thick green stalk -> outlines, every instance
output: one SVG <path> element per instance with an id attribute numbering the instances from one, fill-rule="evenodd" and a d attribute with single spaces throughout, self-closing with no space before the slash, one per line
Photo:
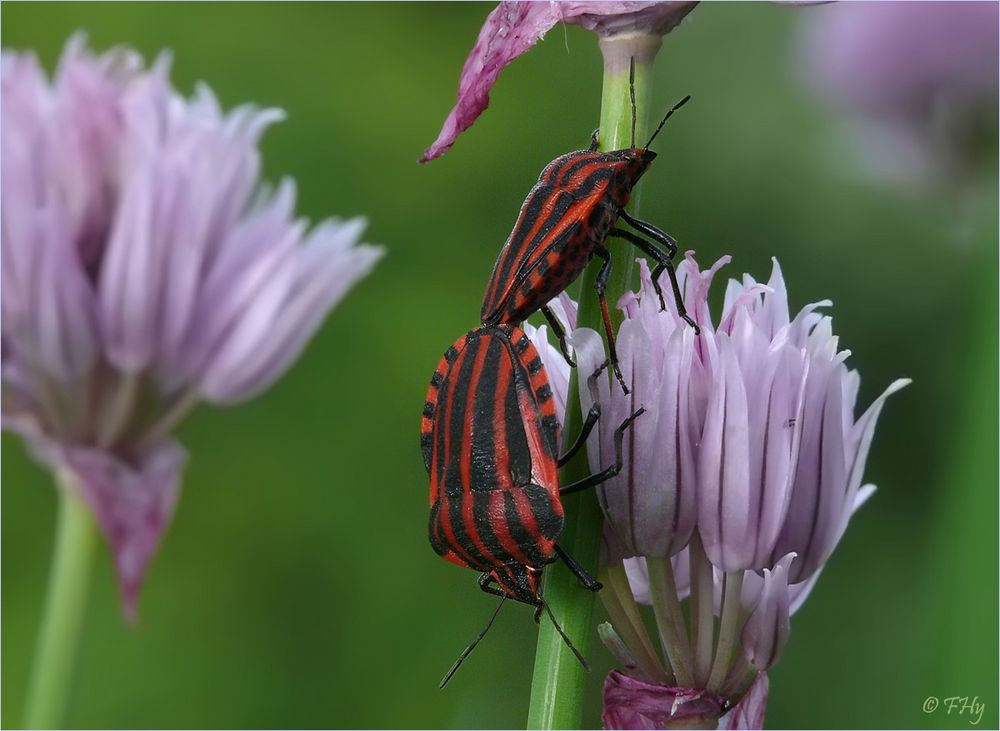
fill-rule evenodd
<path id="1" fill-rule="evenodd" d="M 600 125 L 600 143 L 602 151 L 631 147 L 632 115 L 629 88 L 629 58 L 635 57 L 636 139 L 644 140 L 653 59 L 662 41 L 659 36 L 634 35 L 600 41 L 605 64 Z M 529 729 L 578 729 L 581 723 L 586 673 L 551 623 L 543 619 L 539 632 L 527 725 Z M 577 579 L 560 561 L 546 569 L 544 596 L 555 616 L 581 653 L 586 654 L 593 627 L 593 593 L 581 587 Z M 592 573 L 596 573 L 603 519 L 598 502 L 591 490 L 565 498 L 566 524 L 559 543 Z M 607 300 L 613 305 L 630 285 L 633 252 L 623 241 L 607 240 L 614 264 L 607 291 Z M 594 286 L 601 259 L 589 266 L 582 277 L 578 327 L 591 327 L 603 333 L 601 313 Z M 571 395 L 577 393 L 577 374 L 573 371 L 563 434 L 575 435 L 583 424 L 579 400 Z M 560 480 L 565 485 L 589 474 L 587 460 L 580 455 L 560 472 Z"/>
<path id="2" fill-rule="evenodd" d="M 70 685 L 89 584 L 91 563 L 96 543 L 96 530 L 89 510 L 69 483 L 69 475 L 60 474 L 58 523 L 47 596 L 30 677 L 24 719 L 24 728 L 47 729 L 60 727 Z"/>

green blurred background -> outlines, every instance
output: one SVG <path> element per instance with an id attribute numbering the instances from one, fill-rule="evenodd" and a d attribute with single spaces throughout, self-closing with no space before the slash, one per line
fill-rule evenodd
<path id="1" fill-rule="evenodd" d="M 445 157 L 426 166 L 415 164 L 453 102 L 458 74 L 490 5 L 477 4 L 98 4 L 3 5 L 2 47 L 35 50 L 50 69 L 69 34 L 83 28 L 96 49 L 130 43 L 150 58 L 165 47 L 174 50 L 173 81 L 185 94 L 204 79 L 228 107 L 246 101 L 282 107 L 289 117 L 263 139 L 265 175 L 296 177 L 304 216 L 369 216 L 367 240 L 386 244 L 388 255 L 339 307 L 291 373 L 266 395 L 240 408 L 199 410 L 179 431 L 192 456 L 175 520 L 149 573 L 136 630 L 120 618 L 110 561 L 103 551 L 95 573 L 67 723 L 77 727 L 524 727 L 536 631 L 529 609 L 509 610 L 445 692 L 436 683 L 495 606 L 475 585 L 475 575 L 439 560 L 426 544 L 427 485 L 418 450 L 418 419 L 428 379 L 443 349 L 476 322 L 483 285 L 526 191 L 551 157 L 586 144 L 598 118 L 602 66 L 594 37 L 577 27 L 559 28 L 502 74 L 488 111 Z M 781 259 L 794 307 L 826 297 L 835 301 L 835 327 L 862 376 L 863 405 L 899 375 L 916 381 L 886 406 L 865 477 L 881 487 L 853 522 L 807 605 L 794 617 L 791 642 L 773 674 L 768 727 L 965 728 L 966 719 L 921 711 L 926 696 L 976 696 L 987 705 L 980 728 L 997 727 L 997 201 L 995 148 L 984 162 L 982 183 L 915 193 L 870 182 L 850 168 L 837 115 L 802 88 L 794 38 L 805 14 L 830 10 L 758 4 L 706 4 L 667 39 L 656 64 L 654 109 L 690 92 L 695 101 L 672 120 L 642 190 L 642 213 L 709 261 L 731 252 L 730 276 L 746 270 L 766 279 L 772 254 Z M 48 477 L 5 435 L 2 475 L 2 726 L 18 724 L 49 562 L 56 501 Z M 593 636 L 587 724 L 598 727 L 600 685 L 612 662 Z"/>

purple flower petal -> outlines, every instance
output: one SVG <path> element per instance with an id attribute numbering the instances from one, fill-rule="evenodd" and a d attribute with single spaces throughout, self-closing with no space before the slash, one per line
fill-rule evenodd
<path id="1" fill-rule="evenodd" d="M 221 402 L 233 402 L 252 397 L 266 388 L 293 362 L 331 309 L 343 297 L 353 284 L 368 273 L 384 252 L 380 247 L 357 245 L 365 221 L 358 219 L 344 224 L 331 221 L 321 224 L 294 252 L 286 270 L 280 275 L 273 274 L 254 298 L 254 303 L 240 314 L 222 348 L 212 356 L 202 381 L 202 389 L 207 399 Z"/>
<path id="2" fill-rule="evenodd" d="M 448 115 L 436 140 L 424 153 L 420 162 L 427 162 L 441 155 L 449 149 L 459 134 L 470 126 L 489 104 L 489 92 L 503 68 L 532 47 L 558 20 L 549 2 L 501 2 L 488 16 L 461 72 L 457 102 Z"/>
<path id="3" fill-rule="evenodd" d="M 460 133 L 467 129 L 489 105 L 489 92 L 503 68 L 531 48 L 558 22 L 578 24 L 602 36 L 626 33 L 664 34 L 676 26 L 697 3 L 692 2 L 501 2 L 488 16 L 461 71 L 457 101 L 447 117 L 437 138 L 421 157 L 420 162 L 427 162 L 445 153 Z"/>
<path id="4" fill-rule="evenodd" d="M 603 690 L 604 706 L 602 716 L 604 729 L 665 729 L 681 727 L 698 728 L 714 728 L 722 711 L 723 699 L 703 691 L 665 686 L 642 681 L 617 671 L 612 671 L 606 678 Z"/>
<path id="5" fill-rule="evenodd" d="M 790 629 L 790 598 L 788 586 L 788 568 L 796 554 L 790 553 L 780 559 L 772 569 L 764 569 L 763 584 L 759 597 L 743 629 L 741 638 L 744 656 L 753 667 L 759 670 L 765 670 L 771 667 L 777 662 L 786 643 Z"/>
<path id="6" fill-rule="evenodd" d="M 766 672 L 759 672 L 755 678 L 752 684 L 738 704 L 721 719 L 718 726 L 719 729 L 733 729 L 756 730 L 764 728 L 765 715 L 769 686 L 769 679 Z"/>
<path id="7" fill-rule="evenodd" d="M 855 425 L 853 417 L 859 379 L 843 364 L 849 353 L 840 351 L 828 317 L 824 317 L 811 329 L 806 342 L 809 370 L 801 421 L 802 433 L 797 467 L 787 516 L 774 550 L 775 557 L 791 552 L 798 553 L 798 558 L 790 568 L 789 583 L 799 584 L 810 578 L 830 556 L 846 529 L 847 523 L 857 506 L 864 466 L 878 416 L 886 399 L 909 383 L 907 379 L 896 380 L 877 398 Z"/>
<path id="8" fill-rule="evenodd" d="M 624 559 L 624 565 L 631 590 L 636 602 L 643 604 L 650 605 L 651 601 L 649 594 L 649 576 L 647 564 L 643 557 L 632 557 Z M 688 548 L 686 548 L 671 558 L 678 599 L 682 600 L 688 597 L 690 593 L 690 562 Z"/>
<path id="9" fill-rule="evenodd" d="M 522 327 L 540 355 L 548 375 L 555 402 L 557 415 L 560 424 L 565 423 L 566 406 L 569 391 L 570 367 L 557 347 L 548 340 L 548 328 L 544 326 L 536 328 L 526 321 Z M 564 322 L 562 313 L 554 310 L 557 316 Z"/>

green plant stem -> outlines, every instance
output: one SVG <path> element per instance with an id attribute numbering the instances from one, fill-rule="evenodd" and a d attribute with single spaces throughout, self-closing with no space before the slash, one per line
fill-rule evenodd
<path id="1" fill-rule="evenodd" d="M 59 510 L 49 584 L 28 689 L 24 720 L 25 728 L 44 729 L 60 727 L 70 685 L 89 583 L 90 569 L 96 544 L 96 530 L 89 510 L 69 483 L 70 477 L 64 473 L 58 475 Z"/>
<path id="2" fill-rule="evenodd" d="M 716 653 L 707 685 L 708 690 L 716 693 L 720 691 L 729 671 L 732 652 L 738 641 L 741 611 L 741 595 L 744 573 L 740 571 L 734 571 L 726 574 L 724 578 L 724 584 L 718 642 L 716 649 Z"/>
<path id="3" fill-rule="evenodd" d="M 629 57 L 636 57 L 635 94 L 637 108 L 636 137 L 643 140 L 646 131 L 645 114 L 648 104 L 652 63 L 661 41 L 659 36 L 635 36 L 601 40 L 605 66 L 600 125 L 601 150 L 620 149 L 631 145 L 632 116 L 629 89 Z M 529 729 L 575 729 L 581 724 L 586 673 L 549 621 L 540 624 L 527 725 Z M 546 569 L 544 595 L 554 614 L 582 654 L 586 654 L 593 627 L 594 594 L 581 587 L 577 579 L 560 561 Z M 563 502 L 567 519 L 559 543 L 593 574 L 597 566 L 603 519 L 600 507 L 592 490 L 567 497 Z M 608 301 L 613 305 L 630 284 L 633 254 L 624 242 L 608 240 L 614 265 L 607 290 Z M 603 332 L 600 309 L 594 290 L 599 261 L 589 266 L 582 277 L 577 327 L 591 327 Z M 564 485 L 586 476 L 589 471 L 587 460 L 581 454 L 561 471 L 560 479 Z M 570 396 L 564 427 L 564 435 L 575 435 L 583 422 L 579 400 Z M 577 393 L 577 374 L 574 370 L 569 389 L 570 394 Z"/>
<path id="4" fill-rule="evenodd" d="M 646 561 L 648 570 L 650 595 L 663 649 L 679 685 L 690 688 L 694 687 L 693 660 L 691 648 L 683 622 L 683 614 L 678 597 L 676 584 L 670 559 L 648 557 Z"/>
<path id="5" fill-rule="evenodd" d="M 600 594 L 601 600 L 616 630 L 632 652 L 639 668 L 647 677 L 650 682 L 666 683 L 672 685 L 676 684 L 674 676 L 663 668 L 658 659 L 634 598 L 622 563 L 618 562 L 614 566 L 602 568 L 599 578 L 604 587 Z"/>
<path id="6" fill-rule="evenodd" d="M 691 591 L 690 597 L 691 635 L 694 646 L 694 671 L 696 687 L 705 687 L 711 670 L 714 632 L 713 581 L 712 567 L 707 558 L 699 536 L 695 533 L 689 546 Z"/>

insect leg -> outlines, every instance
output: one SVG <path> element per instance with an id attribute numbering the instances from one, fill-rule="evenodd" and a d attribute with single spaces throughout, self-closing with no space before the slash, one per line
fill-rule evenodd
<path id="1" fill-rule="evenodd" d="M 644 406 L 640 408 L 621 423 L 614 433 L 615 463 L 600 471 L 560 489 L 560 497 L 594 487 L 613 477 L 619 473 L 623 465 L 623 441 L 624 433 L 636 418 L 645 412 Z"/>
<path id="2" fill-rule="evenodd" d="M 501 601 L 494 612 L 486 625 L 480 632 L 471 644 L 465 649 L 446 674 L 439 684 L 439 689 L 444 687 L 450 680 L 463 662 L 472 652 L 478 644 L 485 636 L 494 622 L 507 597 L 506 595 L 501 595 Z M 483 575 L 488 577 L 488 574 Z"/>
<path id="3" fill-rule="evenodd" d="M 676 250 L 676 243 L 664 245 L 673 246 L 668 255 L 647 241 L 627 231 L 620 229 L 613 229 L 608 235 L 625 239 L 647 254 L 654 258 L 657 262 L 652 274 L 654 288 L 660 300 L 661 310 L 666 309 L 664 298 L 659 282 L 660 275 L 666 271 L 670 280 L 675 303 L 679 316 L 686 322 L 694 328 L 696 334 L 700 333 L 700 328 L 687 313 L 680 290 L 672 260 Z M 628 218 L 627 222 L 649 226 L 643 222 Z M 667 235 L 658 232 L 668 239 Z"/>
<path id="4" fill-rule="evenodd" d="M 585 421 L 579 433 L 572 446 L 558 460 L 558 466 L 562 468 L 578 452 L 585 443 L 601 415 L 601 407 L 599 402 L 597 380 L 602 372 L 609 366 L 611 360 L 607 359 L 588 377 L 588 385 L 593 401 Z"/>
<path id="5" fill-rule="evenodd" d="M 591 576 L 583 566 L 581 565 L 558 544 L 556 544 L 554 549 L 559 558 L 563 560 L 572 573 L 578 578 L 583 586 L 589 590 L 594 592 L 598 591 L 602 588 L 602 584 Z"/>
<path id="6" fill-rule="evenodd" d="M 644 221 L 635 218 L 626 211 L 622 210 L 619 215 L 630 225 L 637 230 L 645 234 L 668 249 L 670 259 L 674 258 L 678 250 L 678 246 L 677 242 L 674 238 L 657 227 Z"/>
<path id="7" fill-rule="evenodd" d="M 507 598 L 507 593 L 503 591 L 500 587 L 492 585 L 495 580 L 489 573 L 482 573 L 479 580 L 479 585 L 482 591 L 489 594 L 502 597 Z"/>
<path id="8" fill-rule="evenodd" d="M 609 347 L 611 367 L 625 395 L 630 393 L 619 368 L 615 340 L 605 293 L 611 270 L 611 257 L 606 248 L 600 246 L 594 249 L 594 254 L 603 259 L 604 263 L 599 272 L 595 283 L 595 287 L 600 303 Z"/>
<path id="9" fill-rule="evenodd" d="M 594 152 L 598 151 L 599 147 L 599 135 L 600 131 L 599 128 L 592 132 L 590 144 L 589 149 L 590 152 Z"/>
<path id="10" fill-rule="evenodd" d="M 540 310 L 548 322 L 552 329 L 553 333 L 558 340 L 561 352 L 566 361 L 571 367 L 575 367 L 576 363 L 570 354 L 564 329 L 558 319 L 547 305 L 541 307 Z"/>
<path id="11" fill-rule="evenodd" d="M 480 575 L 479 584 L 481 590 L 486 593 L 500 597 L 504 597 L 513 601 L 529 604 L 535 606 L 534 602 L 527 601 L 509 593 L 500 586 L 496 586 L 492 585 L 499 582 L 489 573 L 484 573 Z"/>

